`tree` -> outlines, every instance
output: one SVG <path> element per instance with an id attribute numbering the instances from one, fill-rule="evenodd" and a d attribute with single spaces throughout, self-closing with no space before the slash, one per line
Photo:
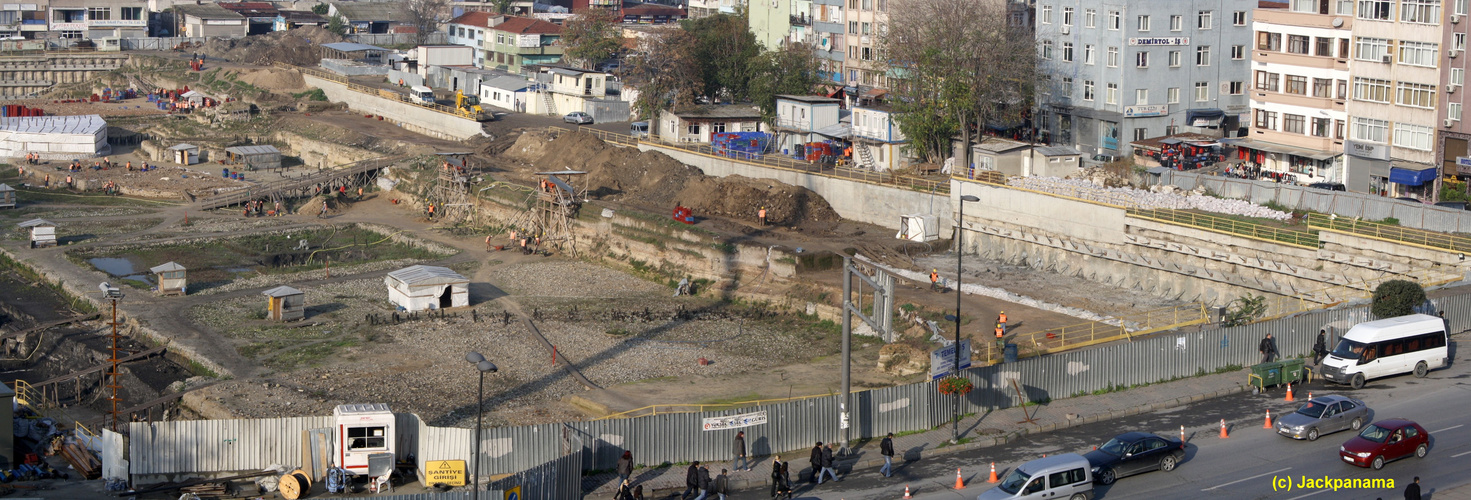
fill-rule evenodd
<path id="1" fill-rule="evenodd" d="M 750 82 L 748 86 L 750 97 L 762 111 L 763 118 L 769 121 L 775 117 L 775 96 L 784 94 L 797 95 L 809 95 L 815 92 L 822 80 L 818 74 L 819 63 L 814 56 L 811 48 L 805 45 L 793 43 L 774 51 L 760 51 L 749 63 Z"/>
<path id="2" fill-rule="evenodd" d="M 311 11 L 315 14 L 320 15 L 326 15 L 329 10 L 329 6 L 324 3 L 318 3 L 312 7 Z"/>
<path id="3" fill-rule="evenodd" d="M 1422 304 L 1426 299 L 1426 295 L 1422 287 L 1415 282 L 1404 280 L 1388 280 L 1376 287 L 1372 298 L 1371 313 L 1380 318 L 1388 318 L 1408 315 L 1414 313 L 1414 308 Z"/>
<path id="4" fill-rule="evenodd" d="M 329 18 L 328 23 L 325 27 L 326 30 L 341 36 L 345 35 L 348 30 L 348 26 L 344 18 L 339 15 L 334 15 Z"/>
<path id="5" fill-rule="evenodd" d="M 744 100 L 748 97 L 748 86 L 751 79 L 750 63 L 760 52 L 761 48 L 750 30 L 745 17 L 725 14 L 718 14 L 698 19 L 682 21 L 680 26 L 693 37 L 695 43 L 691 45 L 694 60 L 698 61 L 703 87 L 698 94 L 713 100 L 718 98 L 728 102 Z"/>
<path id="6" fill-rule="evenodd" d="M 629 58 L 632 62 L 627 73 L 628 82 L 634 85 L 640 91 L 633 107 L 641 118 L 649 119 L 651 123 L 651 134 L 658 135 L 658 115 L 661 110 L 675 109 L 693 104 L 697 94 L 704 86 L 697 61 L 691 48 L 695 42 L 694 38 L 688 31 L 680 30 L 665 30 L 643 41 L 638 52 Z"/>
<path id="7" fill-rule="evenodd" d="M 1235 300 L 1229 305 L 1222 322 L 1224 326 L 1229 327 L 1242 326 L 1250 323 L 1264 314 L 1267 308 L 1264 295 L 1253 295 L 1248 293 Z"/>
<path id="8" fill-rule="evenodd" d="M 891 66 L 892 95 L 896 96 L 900 129 L 910 138 L 918 155 L 930 159 L 944 157 L 949 150 L 950 136 L 938 136 L 954 125 L 965 145 L 957 159 L 957 165 L 968 165 L 972 131 L 980 131 L 989 123 L 1020 119 L 1030 104 L 1038 79 L 1034 37 L 1026 27 L 1009 24 L 1006 0 L 893 0 L 890 5 L 888 26 L 879 28 L 880 59 Z"/>
<path id="9" fill-rule="evenodd" d="M 618 16 L 611 11 L 602 9 L 591 9 L 572 18 L 565 23 L 560 41 L 564 48 L 565 57 L 578 63 L 581 67 L 591 69 L 598 63 L 614 56 L 621 50 L 623 39 Z"/>
<path id="10" fill-rule="evenodd" d="M 492 0 L 493 5 L 495 8 L 496 13 L 502 14 L 506 14 L 510 12 L 512 4 L 514 0 Z"/>
<path id="11" fill-rule="evenodd" d="M 424 45 L 430 34 L 438 31 L 449 11 L 448 6 L 448 0 L 403 0 L 400 5 L 403 19 L 416 29 L 415 38 L 416 45 Z"/>

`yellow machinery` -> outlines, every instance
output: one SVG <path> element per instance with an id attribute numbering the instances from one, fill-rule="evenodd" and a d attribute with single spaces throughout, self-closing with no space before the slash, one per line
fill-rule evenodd
<path id="1" fill-rule="evenodd" d="M 483 121 L 487 118 L 480 105 L 478 97 L 474 95 L 465 95 L 463 90 L 457 90 L 455 99 L 457 112 L 462 116 L 479 121 Z"/>

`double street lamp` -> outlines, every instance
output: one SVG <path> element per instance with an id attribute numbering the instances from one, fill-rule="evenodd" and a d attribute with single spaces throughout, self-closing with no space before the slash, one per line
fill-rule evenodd
<path id="1" fill-rule="evenodd" d="M 475 435 L 474 456 L 473 464 L 474 474 L 472 489 L 475 499 L 479 500 L 480 487 L 479 482 L 479 465 L 481 453 L 481 435 L 483 415 L 484 387 L 484 376 L 488 373 L 495 373 L 499 370 L 495 364 L 487 360 L 480 353 L 472 351 L 465 356 L 465 360 L 476 367 L 479 373 L 479 396 L 477 400 L 477 422 Z"/>
<path id="2" fill-rule="evenodd" d="M 961 264 L 962 251 L 961 244 L 964 207 L 966 202 L 977 202 L 981 200 L 975 195 L 960 195 L 959 200 L 959 213 L 955 228 L 955 240 L 953 244 L 957 260 L 956 285 L 955 289 L 956 297 L 956 308 L 954 316 L 955 328 L 954 376 L 960 376 L 961 363 L 960 359 L 961 295 L 962 262 Z M 961 393 L 957 391 L 955 396 L 952 443 L 958 443 L 959 437 L 959 429 Z"/>

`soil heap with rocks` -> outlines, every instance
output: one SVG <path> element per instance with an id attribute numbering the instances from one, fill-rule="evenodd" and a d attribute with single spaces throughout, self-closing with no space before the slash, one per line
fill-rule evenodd
<path id="1" fill-rule="evenodd" d="M 814 222 L 833 223 L 841 219 L 824 199 L 806 188 L 793 186 L 776 181 L 739 176 L 717 177 L 706 176 L 700 169 L 686 165 L 660 152 L 612 146 L 590 134 L 579 132 L 563 133 L 554 138 L 542 131 L 527 131 L 503 154 L 508 158 L 528 163 L 540 171 L 577 170 L 588 172 L 586 181 L 589 196 L 601 199 L 614 200 L 666 211 L 677 204 L 691 208 L 696 216 L 719 216 L 753 220 L 760 209 L 765 206 L 770 224 L 791 226 Z"/>
<path id="2" fill-rule="evenodd" d="M 211 39 L 201 50 L 209 57 L 220 58 L 234 62 L 255 65 L 269 65 L 277 62 L 301 66 L 316 66 L 321 58 L 321 44 L 344 42 L 345 38 L 318 26 L 306 26 L 295 29 L 233 39 Z"/>

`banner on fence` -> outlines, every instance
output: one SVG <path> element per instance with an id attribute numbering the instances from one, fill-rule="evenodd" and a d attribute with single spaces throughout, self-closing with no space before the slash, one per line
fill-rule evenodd
<path id="1" fill-rule="evenodd" d="M 938 379 L 955 371 L 955 349 L 956 343 L 945 346 L 931 352 L 931 373 L 932 379 Z M 971 367 L 971 339 L 963 339 L 959 342 L 960 348 L 960 369 L 965 369 Z"/>
<path id="2" fill-rule="evenodd" d="M 426 479 L 425 483 L 431 485 L 441 483 L 450 486 L 464 486 L 466 482 L 466 462 L 462 460 L 441 460 L 437 461 L 427 461 L 425 465 Z"/>
<path id="3" fill-rule="evenodd" d="M 749 427 L 767 423 L 767 415 L 766 411 L 758 411 L 758 412 L 727 416 L 708 418 L 702 419 L 702 426 L 704 431 L 710 431 Z"/>
<path id="4" fill-rule="evenodd" d="M 506 490 L 504 494 L 504 500 L 521 500 L 521 486 L 515 486 Z"/>

